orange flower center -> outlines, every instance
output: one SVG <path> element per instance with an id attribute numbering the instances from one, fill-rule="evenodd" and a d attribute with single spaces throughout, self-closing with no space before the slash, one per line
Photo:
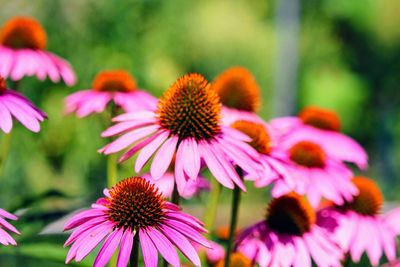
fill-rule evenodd
<path id="1" fill-rule="evenodd" d="M 0 93 L 6 91 L 7 89 L 6 84 L 6 80 L 2 77 L 0 77 Z"/>
<path id="2" fill-rule="evenodd" d="M 295 193 L 291 193 L 272 200 L 269 205 L 268 210 L 266 221 L 269 227 L 274 230 L 281 233 L 295 235 L 301 235 L 307 232 L 311 229 L 312 225 L 316 223 L 316 216 L 314 211 L 310 204 L 302 197 Z"/>
<path id="3" fill-rule="evenodd" d="M 251 260 L 244 256 L 242 253 L 238 252 L 232 252 L 230 256 L 230 266 L 235 267 L 251 267 L 252 265 L 252 264 Z M 225 266 L 225 262 L 224 260 L 220 260 L 215 266 L 216 267 L 221 267 Z"/>
<path id="4" fill-rule="evenodd" d="M 340 131 L 341 125 L 340 120 L 336 113 L 332 111 L 326 109 L 315 107 L 308 107 L 304 109 L 299 113 L 299 117 L 303 122 L 305 124 L 313 126 L 317 128 L 325 130 Z"/>
<path id="5" fill-rule="evenodd" d="M 133 178 L 128 178 L 118 183 L 110 190 L 109 207 L 108 215 L 110 220 L 113 221 L 117 224 L 116 228 L 130 228 L 134 230 L 158 225 L 164 218 L 164 210 L 163 212 L 164 200 L 162 194 L 155 186 L 145 179 L 140 177 L 131 177 Z"/>
<path id="6" fill-rule="evenodd" d="M 228 69 L 218 76 L 213 83 L 213 89 L 217 92 L 221 99 L 222 104 L 228 107 L 251 112 L 256 112 L 260 105 L 261 100 L 259 87 L 253 75 L 246 69 L 242 67 L 236 67 Z"/>
<path id="7" fill-rule="evenodd" d="M 102 71 L 97 74 L 93 82 L 93 86 L 94 90 L 98 91 L 107 92 L 131 92 L 136 90 L 136 83 L 132 76 L 126 71 L 122 70 L 117 70 L 113 71 Z"/>
<path id="8" fill-rule="evenodd" d="M 187 74 L 177 80 L 164 94 L 160 99 L 156 113 L 159 118 L 159 122 L 162 127 L 170 131 L 172 135 L 179 136 L 180 140 L 191 137 L 197 140 L 207 140 L 212 138 L 220 132 L 220 127 L 219 123 L 221 106 L 219 98 L 215 91 L 212 90 L 208 82 L 202 75 L 196 74 Z"/>
<path id="9" fill-rule="evenodd" d="M 47 44 L 47 36 L 45 31 L 39 22 L 35 19 L 28 17 L 14 17 L 5 23 L 0 33 L 0 42 L 2 45 L 17 49 L 22 48 L 41 49 L 45 49 Z"/>
<path id="10" fill-rule="evenodd" d="M 322 148 L 318 145 L 314 143 L 307 141 L 300 141 L 294 145 L 289 149 L 290 159 L 299 165 L 307 167 L 325 167 L 325 160 L 326 156 Z"/>
<path id="11" fill-rule="evenodd" d="M 240 120 L 235 122 L 230 126 L 242 132 L 251 138 L 252 140 L 249 144 L 260 153 L 262 154 L 266 154 L 266 155 L 270 153 L 272 148 L 272 143 L 269 135 L 265 127 L 261 124 L 243 120 Z"/>
<path id="12" fill-rule="evenodd" d="M 383 201 L 384 201 L 382 193 L 374 180 L 364 177 L 359 177 L 354 177 L 352 181 L 355 184 L 359 191 L 359 193 L 351 202 L 344 205 L 345 208 L 353 210 L 360 214 L 369 216 L 373 216 L 379 214 L 383 205 Z"/>

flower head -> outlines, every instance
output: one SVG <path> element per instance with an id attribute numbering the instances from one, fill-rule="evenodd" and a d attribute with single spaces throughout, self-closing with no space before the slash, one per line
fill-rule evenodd
<path id="1" fill-rule="evenodd" d="M 340 266 L 340 261 L 343 254 L 323 228 L 317 224 L 315 212 L 310 205 L 305 199 L 294 193 L 291 193 L 272 200 L 268 207 L 268 212 L 266 218 L 260 222 L 242 231 L 236 242 L 237 246 L 237 250 L 262 267 L 267 266 L 291 266 L 296 267 L 311 266 L 312 259 L 319 266 Z"/>
<path id="2" fill-rule="evenodd" d="M 275 181 L 272 193 L 275 198 L 291 191 L 295 191 L 299 194 L 307 196 L 312 206 L 317 208 L 322 197 L 340 205 L 347 201 L 351 201 L 353 197 L 358 191 L 351 181 L 352 173 L 350 169 L 342 162 L 334 158 L 325 147 L 314 141 L 306 138 L 301 139 L 287 139 L 283 141 L 279 141 L 276 149 L 272 152 L 272 156 L 283 163 L 285 169 L 289 174 Z"/>
<path id="3" fill-rule="evenodd" d="M 232 128 L 236 129 L 250 137 L 250 142 L 248 142 L 259 154 L 259 160 L 263 167 L 262 171 L 256 174 L 247 174 L 244 179 L 254 181 L 255 187 L 263 187 L 267 186 L 273 182 L 279 180 L 290 188 L 293 186 L 293 179 L 290 174 L 286 169 L 285 164 L 279 158 L 274 156 L 278 144 L 276 135 L 273 128 L 263 121 L 238 120 L 231 124 Z"/>
<path id="4" fill-rule="evenodd" d="M 0 209 L 0 243 L 6 246 L 10 245 L 16 246 L 17 244 L 15 240 L 4 230 L 4 228 L 7 230 L 19 235 L 20 233 L 17 229 L 4 219 L 17 220 L 16 216 L 2 209 Z"/>
<path id="5" fill-rule="evenodd" d="M 341 122 L 339 117 L 334 111 L 322 108 L 311 106 L 312 107 L 307 107 L 300 112 L 297 117 L 288 117 L 278 118 L 271 121 L 271 124 L 280 134 L 282 142 L 292 142 L 306 139 L 315 143 L 316 143 L 329 153 L 329 155 L 337 160 L 356 164 L 359 168 L 363 169 L 367 168 L 368 162 L 368 157 L 365 151 L 355 140 L 340 132 L 341 128 Z"/>
<path id="6" fill-rule="evenodd" d="M 135 235 L 138 235 L 145 266 L 157 266 L 158 258 L 158 252 L 173 266 L 179 266 L 180 262 L 175 246 L 195 265 L 200 267 L 200 260 L 193 244 L 209 247 L 208 242 L 201 234 L 206 232 L 201 222 L 195 218 L 181 211 L 179 207 L 166 201 L 161 193 L 155 186 L 145 179 L 140 177 L 133 177 L 124 180 L 115 185 L 112 189 L 104 191 L 106 197 L 100 199 L 89 209 L 77 214 L 69 220 L 65 226 L 65 230 L 76 228 L 64 245 L 72 245 L 66 259 L 67 264 L 74 259 L 79 262 L 85 257 L 99 244 L 105 239 L 95 260 L 94 266 L 105 266 L 119 245 L 120 246 L 117 263 L 117 267 L 127 266 L 132 248 Z"/>
<path id="7" fill-rule="evenodd" d="M 43 27 L 36 19 L 29 17 L 13 17 L 2 26 L 0 33 L 0 59 L 2 63 L 0 67 L 0 75 L 6 78 L 10 78 L 15 81 L 22 79 L 25 76 L 37 76 L 40 80 L 44 80 L 48 76 L 54 82 L 59 82 L 61 77 L 67 85 L 71 86 L 76 83 L 76 78 L 71 66 L 68 62 L 52 53 L 46 51 L 47 41 L 47 35 Z"/>
<path id="8" fill-rule="evenodd" d="M 253 75 L 246 69 L 242 67 L 233 67 L 226 70 L 215 79 L 212 86 L 219 96 L 223 105 L 227 107 L 243 111 L 252 112 L 256 112 L 260 105 L 261 100 L 259 87 Z"/>
<path id="9" fill-rule="evenodd" d="M 124 134 L 103 148 L 99 151 L 106 154 L 114 153 L 126 148 L 132 146 L 121 158 L 120 162 L 128 159 L 140 150 L 135 165 L 135 170 L 138 174 L 144 165 L 155 155 L 150 169 L 151 174 L 154 179 L 160 179 L 167 170 L 175 155 L 175 176 L 178 192 L 183 195 L 189 180 L 196 180 L 199 174 L 201 166 L 208 166 L 211 172 L 220 183 L 229 188 L 233 188 L 235 184 L 245 190 L 243 183 L 235 170 L 235 166 L 239 166 L 245 173 L 256 173 L 261 167 L 258 161 L 258 153 L 251 147 L 244 142 L 250 139 L 240 132 L 230 127 L 224 126 L 220 123 L 220 103 L 217 94 L 213 91 L 205 78 L 198 74 L 189 74 L 180 78 L 167 90 L 158 103 L 157 109 L 153 112 L 140 112 L 123 114 L 113 119 L 118 123 L 105 131 L 101 136 L 106 137 Z"/>
<path id="10" fill-rule="evenodd" d="M 126 112 L 140 111 L 145 110 L 154 110 L 156 107 L 157 99 L 148 93 L 142 90 L 137 88 L 136 82 L 132 76 L 125 70 L 114 70 L 110 71 L 100 71 L 93 80 L 92 89 L 79 91 L 68 96 L 65 101 L 66 113 L 76 112 L 78 117 L 84 117 L 93 113 L 103 112 L 110 101 L 114 101 L 115 104 L 120 107 Z"/>
<path id="11" fill-rule="evenodd" d="M 333 237 L 343 250 L 344 252 L 349 253 L 354 262 L 358 262 L 365 251 L 368 256 L 370 261 L 373 266 L 378 265 L 383 252 L 389 261 L 393 261 L 396 256 L 396 238 L 400 233 L 400 228 L 399 224 L 400 218 L 400 209 L 398 208 L 388 212 L 387 214 L 382 214 L 383 196 L 377 184 L 371 179 L 364 177 L 356 177 L 352 179 L 359 192 L 352 201 L 347 202 L 342 205 L 329 205 L 321 209 L 318 214 L 318 220 L 321 225 L 331 232 Z M 332 224 L 333 219 L 337 221 L 337 224 Z"/>
<path id="12" fill-rule="evenodd" d="M 0 43 L 5 46 L 16 49 L 26 48 L 35 49 L 45 49 L 47 45 L 47 35 L 41 24 L 37 20 L 33 18 L 27 17 L 14 17 L 5 23 L 0 33 Z"/>
<path id="13" fill-rule="evenodd" d="M 40 132 L 40 124 L 47 116 L 44 112 L 40 110 L 31 103 L 28 99 L 18 92 L 8 89 L 6 86 L 5 80 L 0 76 L 0 116 L 1 118 L 0 123 L 0 127 L 5 133 L 9 133 L 11 131 L 13 124 L 13 117 L 25 126 L 25 127 L 34 132 Z"/>
<path id="14" fill-rule="evenodd" d="M 182 77 L 175 82 L 165 93 L 160 99 L 156 113 L 159 119 L 160 126 L 169 131 L 172 135 L 176 135 L 181 140 L 188 138 L 192 138 L 196 140 L 206 140 L 214 138 L 222 130 L 219 123 L 220 117 L 220 111 L 221 105 L 217 94 L 211 88 L 207 80 L 202 76 L 198 74 L 190 74 Z"/>

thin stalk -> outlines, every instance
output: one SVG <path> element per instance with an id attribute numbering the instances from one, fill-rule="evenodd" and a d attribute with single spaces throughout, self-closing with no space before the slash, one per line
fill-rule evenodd
<path id="1" fill-rule="evenodd" d="M 232 251 L 235 234 L 237 226 L 238 218 L 239 207 L 241 194 L 241 190 L 237 185 L 233 190 L 232 202 L 231 211 L 231 218 L 229 232 L 229 236 L 227 245 L 226 250 L 225 260 L 224 263 L 224 267 L 229 267 L 230 265 L 230 256 Z M 241 178 L 242 176 L 242 171 L 238 168 L 238 173 Z"/>
<path id="2" fill-rule="evenodd" d="M 112 188 L 117 182 L 117 154 L 110 154 L 107 158 L 107 186 L 108 188 Z"/>
<path id="3" fill-rule="evenodd" d="M 218 204 L 220 199 L 221 190 L 222 188 L 219 182 L 215 179 L 211 179 L 211 191 L 209 196 L 209 200 L 207 204 L 206 211 L 204 217 L 204 221 L 206 229 L 210 232 L 208 234 L 208 238 L 210 236 L 214 226 L 217 212 L 218 208 Z"/>
<path id="4" fill-rule="evenodd" d="M 134 239 L 131 253 L 130 258 L 130 267 L 138 267 L 139 261 L 139 233 L 137 232 L 134 237 Z"/>
<path id="5" fill-rule="evenodd" d="M 0 155 L 0 177 L 2 176 L 5 165 L 5 163 L 9 153 L 11 144 L 12 136 L 11 132 L 8 134 L 3 135 L 1 150 Z"/>
<path id="6" fill-rule="evenodd" d="M 118 158 L 116 152 L 112 154 L 108 155 L 107 162 L 107 186 L 108 188 L 112 188 L 117 182 L 118 168 L 117 169 L 118 161 L 117 163 Z M 110 122 L 113 117 L 115 117 L 118 112 L 118 107 L 114 106 L 116 105 L 111 105 L 111 106 L 109 110 L 109 120 Z M 110 138 L 109 142 L 113 142 L 113 138 Z"/>

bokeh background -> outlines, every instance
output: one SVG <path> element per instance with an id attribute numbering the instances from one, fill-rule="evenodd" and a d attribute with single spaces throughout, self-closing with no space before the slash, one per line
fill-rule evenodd
<path id="1" fill-rule="evenodd" d="M 260 114 L 266 119 L 295 113 L 304 106 L 313 104 L 334 109 L 340 114 L 345 132 L 358 140 L 369 151 L 371 168 L 365 174 L 375 178 L 380 184 L 388 202 L 399 201 L 400 143 L 400 109 L 400 1 L 396 0 L 305 0 L 301 1 L 283 0 L 238 0 L 234 1 L 154 0 L 119 1 L 97 0 L 0 0 L 0 24 L 15 15 L 27 15 L 35 17 L 44 25 L 48 35 L 48 49 L 69 60 L 76 71 L 79 81 L 72 89 L 49 81 L 41 82 L 34 78 L 25 78 L 21 84 L 21 91 L 49 114 L 49 120 L 44 122 L 40 134 L 33 134 L 18 124 L 13 131 L 9 157 L 0 175 L 0 206 L 23 216 L 16 224 L 23 234 L 18 240 L 19 246 L 15 248 L 0 247 L 0 266 L 62 266 L 67 250 L 61 247 L 67 235 L 57 233 L 59 226 L 52 224 L 73 210 L 85 207 L 100 195 L 106 183 L 106 157 L 95 152 L 107 142 L 98 134 L 109 125 L 107 114 L 96 115 L 83 119 L 63 115 L 63 99 L 69 94 L 78 90 L 90 88 L 93 77 L 98 71 L 106 69 L 127 69 L 133 74 L 140 86 L 159 96 L 180 76 L 188 72 L 199 72 L 211 80 L 228 67 L 239 65 L 246 67 L 253 73 L 262 89 L 263 102 Z M 244 194 L 241 210 L 241 226 L 263 217 L 268 196 L 267 190 L 253 190 L 249 184 L 251 194 Z M 219 210 L 218 225 L 228 224 L 230 192 L 225 192 Z M 193 201 L 184 203 L 185 209 L 201 217 L 207 198 L 206 194 Z M 120 167 L 119 177 L 124 178 L 133 175 L 132 160 Z M 92 259 L 88 259 L 78 266 L 90 266 Z"/>

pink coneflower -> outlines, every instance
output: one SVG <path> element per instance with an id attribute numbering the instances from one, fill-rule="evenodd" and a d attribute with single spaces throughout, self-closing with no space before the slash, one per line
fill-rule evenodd
<path id="1" fill-rule="evenodd" d="M 94 266 L 105 266 L 119 245 L 120 249 L 118 254 L 117 267 L 124 267 L 128 264 L 132 248 L 138 245 L 134 240 L 139 240 L 145 267 L 158 265 L 158 251 L 166 261 L 173 266 L 180 266 L 180 260 L 176 248 L 196 266 L 200 266 L 200 260 L 193 244 L 201 245 L 209 247 L 208 241 L 200 234 L 207 232 L 199 220 L 185 213 L 176 205 L 166 201 L 156 187 L 142 177 L 132 177 L 124 180 L 115 185 L 111 190 L 104 190 L 105 198 L 101 198 L 88 210 L 78 213 L 66 223 L 65 230 L 76 228 L 66 242 L 65 246 L 72 244 L 66 259 L 67 264 L 74 259 L 78 262 L 84 258 L 100 243 L 105 239 L 95 260 Z"/>
<path id="2" fill-rule="evenodd" d="M 359 168 L 364 169 L 368 167 L 368 156 L 364 149 L 354 140 L 346 135 L 340 132 L 341 125 L 340 120 L 336 113 L 326 109 L 315 107 L 307 107 L 299 113 L 298 117 L 288 117 L 278 118 L 271 121 L 272 126 L 281 131 L 283 141 L 287 139 L 291 139 L 290 141 L 300 140 L 306 138 L 309 140 L 317 143 L 325 149 L 331 156 L 340 161 L 355 163 Z"/>
<path id="3" fill-rule="evenodd" d="M 4 79 L 0 76 L 0 127 L 5 133 L 9 133 L 11 130 L 13 125 L 12 116 L 16 119 L 25 126 L 25 127 L 34 132 L 40 132 L 40 126 L 39 122 L 43 121 L 47 116 L 44 112 L 40 110 L 32 103 L 20 93 L 6 88 L 6 83 Z"/>
<path id="4" fill-rule="evenodd" d="M 343 206 L 329 206 L 322 209 L 319 213 L 319 220 L 321 225 L 332 232 L 332 236 L 346 253 L 348 252 L 354 262 L 358 262 L 365 251 L 368 256 L 370 261 L 373 266 L 378 265 L 383 252 L 389 261 L 395 260 L 396 254 L 396 238 L 400 233 L 400 208 L 395 209 L 386 214 L 382 215 L 381 210 L 383 203 L 383 196 L 376 183 L 371 179 L 364 177 L 356 177 L 352 180 L 359 190 L 359 194 L 350 202 L 346 202 Z M 337 221 L 337 224 L 331 224 L 333 219 Z"/>
<path id="5" fill-rule="evenodd" d="M 312 266 L 312 260 L 317 266 L 324 267 L 341 266 L 340 262 L 342 255 L 341 251 L 332 240 L 324 229 L 317 224 L 315 212 L 305 199 L 294 193 L 291 193 L 272 200 L 269 205 L 268 209 L 268 213 L 265 219 L 242 231 L 236 242 L 237 246 L 237 250 L 256 263 L 261 267 L 273 266 L 300 267 Z"/>
<path id="6" fill-rule="evenodd" d="M 313 207 L 317 207 L 322 197 L 332 201 L 337 204 L 341 205 L 346 201 L 350 201 L 358 191 L 351 181 L 352 173 L 350 169 L 343 163 L 335 159 L 320 145 L 307 139 L 295 142 L 284 142 L 278 144 L 278 148 L 271 152 L 272 156 L 285 164 L 286 171 L 289 173 L 293 183 L 291 187 L 288 184 L 286 177 L 281 177 L 282 179 L 275 180 L 273 191 L 273 196 L 277 197 L 287 193 L 293 191 L 301 195 L 307 195 L 310 202 Z"/>
<path id="7" fill-rule="evenodd" d="M 17 244 L 15 240 L 2 228 L 4 228 L 14 233 L 19 235 L 20 233 L 17 229 L 4 219 L 4 218 L 12 220 L 17 220 L 16 216 L 2 209 L 0 209 L 0 243 L 6 246 L 11 245 L 16 246 Z"/>
<path id="8" fill-rule="evenodd" d="M 255 114 L 259 109 L 261 101 L 260 89 L 254 77 L 246 68 L 240 67 L 233 67 L 226 70 L 217 77 L 212 84 L 212 88 L 216 91 L 220 98 L 223 105 L 222 112 L 222 120 L 224 125 L 229 125 L 234 121 L 240 119 L 253 121 L 257 121 L 261 119 Z"/>
<path id="9" fill-rule="evenodd" d="M 76 78 L 71 66 L 67 61 L 46 50 L 47 42 L 47 36 L 45 31 L 39 22 L 33 18 L 27 17 L 13 17 L 5 23 L 0 32 L 0 75 L 6 78 L 16 81 L 21 79 L 25 76 L 32 76 L 36 75 L 40 80 L 44 80 L 48 76 L 54 82 L 58 82 L 62 78 L 67 85 L 71 86 L 76 83 Z"/>
<path id="10" fill-rule="evenodd" d="M 247 174 L 244 179 L 254 181 L 255 187 L 264 187 L 277 180 L 278 180 L 288 188 L 292 188 L 294 185 L 292 174 L 287 171 L 284 163 L 279 158 L 275 158 L 273 151 L 278 147 L 277 138 L 272 128 L 266 123 L 262 121 L 257 122 L 244 120 L 238 120 L 231 124 L 231 127 L 240 131 L 252 139 L 249 143 L 259 154 L 259 162 L 263 167 L 262 172 L 255 174 Z"/>
<path id="11" fill-rule="evenodd" d="M 166 92 L 160 100 L 156 111 L 139 112 L 123 114 L 113 119 L 118 123 L 105 131 L 102 136 L 107 137 L 119 134 L 123 135 L 99 151 L 106 154 L 115 153 L 133 145 L 120 159 L 120 161 L 126 160 L 140 150 L 135 166 L 135 170 L 138 174 L 144 165 L 155 155 L 150 170 L 152 177 L 157 180 L 165 173 L 176 152 L 175 171 L 175 176 L 178 192 L 183 195 L 188 179 L 196 180 L 203 162 L 219 182 L 227 188 L 233 189 L 235 184 L 245 190 L 243 183 L 235 170 L 234 166 L 239 166 L 244 172 L 251 173 L 256 172 L 259 167 L 257 161 L 258 153 L 244 141 L 250 141 L 248 137 L 233 128 L 221 125 L 220 120 L 220 112 L 221 106 L 218 95 L 211 88 L 207 80 L 199 74 L 188 74 L 177 80 Z"/>
<path id="12" fill-rule="evenodd" d="M 174 174 L 170 172 L 166 172 L 161 178 L 156 180 L 152 178 L 150 173 L 143 174 L 142 177 L 146 179 L 156 186 L 163 194 L 166 198 L 171 198 L 172 196 L 175 183 L 175 179 Z M 208 180 L 204 176 L 200 176 L 195 180 L 188 180 L 184 191 L 181 196 L 184 198 L 189 199 L 199 195 L 202 191 L 210 191 L 211 186 Z"/>
<path id="13" fill-rule="evenodd" d="M 116 70 L 112 71 L 102 71 L 97 74 L 93 82 L 92 89 L 80 91 L 72 94 L 66 98 L 65 104 L 66 106 L 66 113 L 76 112 L 78 117 L 84 117 L 95 112 L 99 113 L 104 111 L 108 103 L 112 101 L 126 112 L 131 112 L 145 110 L 154 110 L 156 107 L 157 99 L 145 91 L 138 89 L 135 80 L 127 71 L 121 70 Z"/>

